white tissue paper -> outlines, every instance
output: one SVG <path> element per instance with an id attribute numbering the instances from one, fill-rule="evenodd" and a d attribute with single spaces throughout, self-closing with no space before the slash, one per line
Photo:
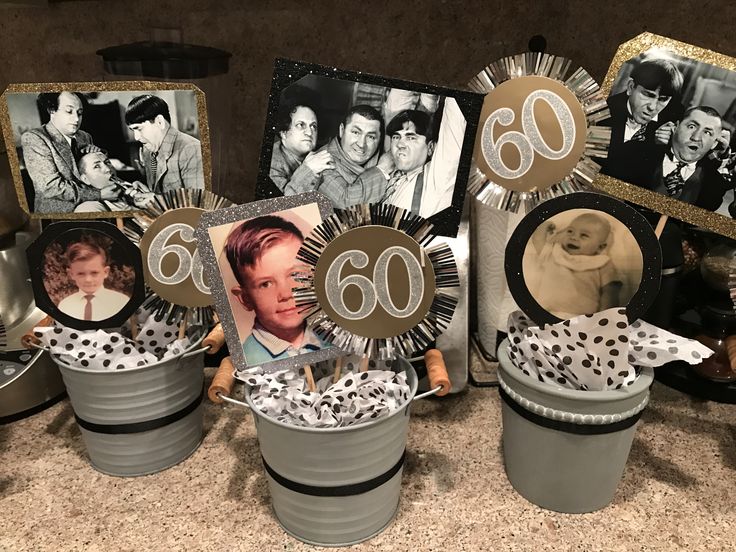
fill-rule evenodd
<path id="1" fill-rule="evenodd" d="M 391 369 L 392 361 L 379 361 L 383 366 L 376 366 L 375 361 L 370 361 L 373 368 L 363 373 L 358 371 L 359 360 L 346 361 L 339 380 L 333 385 L 334 361 L 319 364 L 312 369 L 318 392 L 309 392 L 303 371 L 288 370 L 266 373 L 259 367 L 238 371 L 236 376 L 249 386 L 251 399 L 259 411 L 274 419 L 291 425 L 322 428 L 349 426 L 386 417 L 403 406 L 409 398 L 410 391 L 405 372 L 396 373 Z"/>
<path id="2" fill-rule="evenodd" d="M 636 367 L 656 367 L 678 359 L 695 365 L 715 353 L 699 342 L 681 337 L 640 320 L 629 325 L 625 308 L 613 308 L 591 315 L 584 315 L 542 328 L 535 326 L 520 310 L 510 314 L 508 324 L 508 354 L 512 363 L 530 377 L 536 377 L 539 381 L 570 389 L 591 390 L 619 389 L 634 382 L 637 376 Z"/>
<path id="3" fill-rule="evenodd" d="M 34 328 L 34 334 L 54 357 L 74 367 L 93 370 L 119 370 L 138 367 L 179 355 L 193 344 L 188 336 L 178 341 L 178 326 L 166 323 L 165 318 L 157 322 L 153 316 L 149 316 L 143 321 L 136 340 L 124 336 L 119 333 L 100 330 L 80 331 L 60 325 Z"/>

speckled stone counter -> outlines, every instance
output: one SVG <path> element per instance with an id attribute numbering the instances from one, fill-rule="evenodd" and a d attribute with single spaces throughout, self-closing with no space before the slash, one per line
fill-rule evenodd
<path id="1" fill-rule="evenodd" d="M 666 550 L 717 551 L 736 550 L 736 407 L 697 400 L 655 383 L 651 402 L 640 423 L 624 477 L 610 506 L 596 513 L 580 515 L 560 514 L 540 509 L 519 496 L 507 481 L 502 462 L 500 402 L 495 388 L 471 388 L 449 398 L 420 401 L 413 406 L 406 464 L 398 516 L 382 534 L 350 550 L 454 551 L 499 550 L 662 551 Z M 81 550 L 87 551 L 208 550 L 298 551 L 314 549 L 285 534 L 272 515 L 267 484 L 261 467 L 255 430 L 250 414 L 237 408 L 206 404 L 204 441 L 195 454 L 177 466 L 155 475 L 129 479 L 106 476 L 90 468 L 68 399 L 30 418 L 0 427 L 0 551 Z"/>

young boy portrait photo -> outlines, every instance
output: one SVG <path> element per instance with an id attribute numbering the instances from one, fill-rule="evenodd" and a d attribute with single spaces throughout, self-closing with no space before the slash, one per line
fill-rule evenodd
<path id="1" fill-rule="evenodd" d="M 65 272 L 67 279 L 65 288 L 71 291 L 56 304 L 60 311 L 76 319 L 88 321 L 94 321 L 105 320 L 117 314 L 130 301 L 130 296 L 114 289 L 111 282 L 106 282 L 111 273 L 111 266 L 108 248 L 92 239 L 88 238 L 67 245 L 64 255 Z"/>
<path id="2" fill-rule="evenodd" d="M 296 305 L 292 289 L 301 285 L 294 278 L 305 269 L 296 256 L 305 237 L 320 220 L 316 219 L 312 225 L 305 221 L 310 219 L 307 206 L 261 216 L 227 225 L 209 229 L 213 242 L 220 241 L 223 248 L 216 247 L 215 251 L 221 251 L 218 261 L 247 365 L 259 365 L 317 351 L 331 346 L 306 327 L 304 316 Z"/>

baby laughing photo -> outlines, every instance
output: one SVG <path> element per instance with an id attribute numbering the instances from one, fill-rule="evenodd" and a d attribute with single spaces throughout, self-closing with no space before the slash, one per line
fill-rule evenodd
<path id="1" fill-rule="evenodd" d="M 295 278 L 304 268 L 296 258 L 305 236 L 322 220 L 316 203 L 302 206 L 227 224 L 208 228 L 229 302 L 247 366 L 259 365 L 319 350 L 330 346 L 307 327 L 303 315 L 295 304 L 292 288 L 299 286 Z"/>
<path id="2" fill-rule="evenodd" d="M 591 314 L 613 307 L 626 306 L 637 291 L 642 279 L 643 261 L 640 248 L 634 236 L 622 222 L 605 212 L 592 209 L 572 209 L 553 216 L 543 222 L 534 231 L 525 248 L 523 259 L 523 270 L 525 282 L 530 293 L 542 308 L 561 319 L 566 319 L 585 314 Z"/>

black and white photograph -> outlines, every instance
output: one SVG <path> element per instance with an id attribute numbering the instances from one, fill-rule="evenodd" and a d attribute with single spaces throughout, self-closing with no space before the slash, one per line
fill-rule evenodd
<path id="1" fill-rule="evenodd" d="M 595 313 L 614 307 L 626 307 L 630 310 L 641 312 L 641 302 L 648 295 L 656 295 L 661 267 L 660 250 L 656 237 L 644 217 L 623 202 L 597 193 L 580 192 L 549 200 L 531 211 L 519 224 L 506 248 L 506 270 L 510 289 L 519 307 L 538 323 L 558 321 Z"/>
<path id="2" fill-rule="evenodd" d="M 139 250 L 112 223 L 88 221 L 84 222 L 60 222 L 48 226 L 38 239 L 32 243 L 27 252 L 36 302 L 39 307 L 61 323 L 77 329 L 91 329 L 121 326 L 144 300 L 143 272 Z"/>
<path id="3" fill-rule="evenodd" d="M 608 158 L 602 161 L 601 173 L 668 198 L 732 219 L 736 212 L 734 200 L 734 171 L 736 167 L 736 72 L 681 55 L 666 47 L 653 47 L 624 62 L 618 69 L 607 100 L 611 116 L 609 122 L 612 132 Z M 702 224 L 702 217 L 688 221 Z M 650 200 L 647 206 L 657 210 Z M 669 209 L 665 214 L 676 215 Z"/>
<path id="4" fill-rule="evenodd" d="M 11 86 L 4 95 L 8 115 L 3 125 L 20 203 L 34 218 L 86 218 L 113 217 L 143 209 L 155 195 L 179 189 L 207 189 L 204 173 L 202 131 L 207 124 L 200 92 L 189 84 L 167 90 L 168 84 L 157 83 L 156 89 L 146 90 L 136 89 L 134 83 L 112 82 L 108 83 L 78 83 L 78 87 L 46 85 L 38 85 L 38 92 L 14 92 Z"/>
<path id="5" fill-rule="evenodd" d="M 441 225 L 441 234 L 455 235 L 466 187 L 470 153 L 482 99 L 481 95 L 287 61 L 277 60 L 266 132 L 261 160 L 258 197 L 270 197 L 316 191 L 328 197 L 336 209 L 359 204 L 383 202 L 393 204 Z"/>

